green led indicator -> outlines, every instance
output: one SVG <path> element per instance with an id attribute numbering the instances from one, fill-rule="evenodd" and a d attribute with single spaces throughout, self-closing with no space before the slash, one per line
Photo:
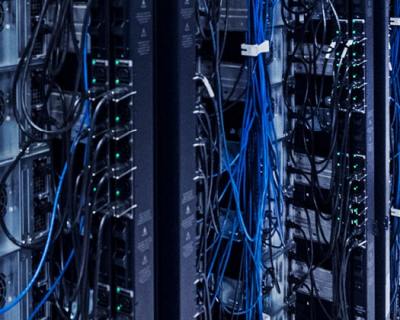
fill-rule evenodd
<path id="1" fill-rule="evenodd" d="M 95 186 L 93 189 L 93 192 L 96 192 L 97 190 L 97 188 Z"/>
<path id="2" fill-rule="evenodd" d="M 120 60 L 116 60 L 115 63 L 117 65 L 119 65 L 120 64 Z"/>
<path id="3" fill-rule="evenodd" d="M 92 61 L 92 65 L 95 65 L 96 64 L 96 60 L 94 58 Z"/>
<path id="4" fill-rule="evenodd" d="M 92 79 L 92 83 L 94 84 L 98 81 L 95 79 L 96 78 Z"/>
<path id="5" fill-rule="evenodd" d="M 120 190 L 117 190 L 115 193 L 115 194 L 118 198 L 121 194 Z"/>
<path id="6" fill-rule="evenodd" d="M 116 159 L 119 159 L 121 155 L 119 154 L 121 153 L 116 153 L 115 156 Z"/>
<path id="7" fill-rule="evenodd" d="M 116 290 L 117 293 L 120 293 L 121 292 L 121 288 L 119 287 L 117 287 Z"/>
<path id="8" fill-rule="evenodd" d="M 117 123 L 120 122 L 121 119 L 120 116 L 116 116 L 115 119 L 115 120 Z"/>
<path id="9" fill-rule="evenodd" d="M 119 312 L 120 312 L 122 308 L 122 305 L 118 305 L 116 309 L 118 313 Z"/>
<path id="10" fill-rule="evenodd" d="M 117 78 L 115 81 L 115 85 L 116 83 L 118 85 L 120 82 L 119 78 L 118 80 Z"/>

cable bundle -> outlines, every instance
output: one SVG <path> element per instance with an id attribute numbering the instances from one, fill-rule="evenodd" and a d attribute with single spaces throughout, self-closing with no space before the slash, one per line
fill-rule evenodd
<path id="1" fill-rule="evenodd" d="M 223 86 L 221 76 L 221 61 L 226 40 L 226 24 L 223 38 L 220 37 L 219 5 L 217 1 L 199 3 L 207 15 L 214 60 L 213 89 L 204 75 L 198 75 L 197 79 L 202 80 L 212 101 L 212 113 L 200 104 L 195 112 L 199 115 L 200 135 L 206 135 L 209 146 L 201 144 L 200 155 L 200 170 L 204 191 L 203 207 L 204 217 L 201 244 L 201 265 L 199 269 L 203 274 L 202 280 L 205 288 L 203 295 L 205 319 L 212 319 L 213 313 L 229 318 L 262 319 L 264 314 L 265 284 L 266 274 L 274 268 L 272 260 L 272 247 L 279 248 L 283 246 L 282 206 L 283 202 L 280 174 L 280 156 L 274 124 L 274 107 L 272 101 L 267 66 L 271 59 L 271 55 L 260 54 L 258 57 L 246 59 L 246 68 L 248 75 L 248 85 L 246 90 L 241 133 L 237 151 L 228 140 L 225 126 L 226 112 L 233 106 L 223 99 Z M 248 1 L 248 30 L 246 34 L 246 43 L 259 44 L 272 39 L 272 28 L 273 14 L 277 1 Z M 233 286 L 231 294 L 232 303 L 227 303 L 225 298 L 230 282 Z M 230 279 L 228 269 L 238 267 L 235 279 Z M 229 0 L 226 4 L 226 16 L 229 10 Z M 216 164 L 215 155 L 220 160 Z M 216 165 L 219 169 L 215 172 Z"/>

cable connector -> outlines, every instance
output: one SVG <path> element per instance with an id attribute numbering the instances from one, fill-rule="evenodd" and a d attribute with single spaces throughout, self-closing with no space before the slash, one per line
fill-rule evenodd
<path id="1" fill-rule="evenodd" d="M 242 44 L 241 47 L 241 55 L 244 56 L 252 57 L 256 57 L 263 53 L 269 53 L 270 51 L 270 42 L 269 40 L 265 40 L 263 43 L 259 44 L 250 45 L 248 44 Z"/>
<path id="2" fill-rule="evenodd" d="M 332 53 L 334 52 L 337 45 L 337 42 L 336 41 L 332 41 L 325 56 L 326 61 L 327 60 L 330 59 Z"/>
<path id="3" fill-rule="evenodd" d="M 203 74 L 199 73 L 197 73 L 193 78 L 193 80 L 197 81 L 201 81 L 206 89 L 210 98 L 213 99 L 215 98 L 215 94 L 210 82 L 209 81 Z"/>

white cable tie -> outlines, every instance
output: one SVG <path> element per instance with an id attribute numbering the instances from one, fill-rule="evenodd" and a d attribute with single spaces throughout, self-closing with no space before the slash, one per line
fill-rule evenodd
<path id="1" fill-rule="evenodd" d="M 393 207 L 391 209 L 391 215 L 395 217 L 400 217 L 400 210 Z"/>
<path id="2" fill-rule="evenodd" d="M 393 26 L 400 26 L 400 18 L 398 17 L 393 17 L 391 18 L 390 19 L 390 25 Z"/>
<path id="3" fill-rule="evenodd" d="M 252 45 L 246 44 L 242 44 L 241 47 L 241 52 L 242 56 L 256 57 L 263 53 L 267 53 L 270 52 L 270 42 L 269 40 L 265 40 L 263 43 L 259 44 Z"/>

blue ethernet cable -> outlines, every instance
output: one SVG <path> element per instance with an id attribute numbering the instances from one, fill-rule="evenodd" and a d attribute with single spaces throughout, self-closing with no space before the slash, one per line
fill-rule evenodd
<path id="1" fill-rule="evenodd" d="M 262 282 L 263 265 L 262 242 L 263 229 L 266 218 L 267 206 L 270 201 L 275 203 L 272 213 L 277 225 L 270 226 L 271 234 L 275 228 L 280 238 L 283 243 L 283 228 L 281 218 L 282 190 L 278 173 L 273 164 L 280 163 L 279 151 L 276 145 L 276 134 L 273 121 L 273 111 L 272 102 L 269 91 L 268 72 L 265 67 L 265 54 L 248 60 L 249 80 L 249 85 L 245 103 L 239 154 L 237 160 L 233 161 L 228 151 L 223 120 L 222 97 L 219 91 L 214 103 L 219 119 L 219 136 L 222 141 L 222 157 L 223 171 L 228 174 L 229 181 L 219 198 L 223 198 L 230 186 L 233 196 L 229 197 L 229 203 L 234 202 L 235 206 L 236 218 L 232 227 L 231 234 L 225 247 L 222 246 L 224 227 L 218 237 L 217 241 L 213 243 L 213 255 L 207 273 L 208 279 L 215 269 L 216 290 L 212 304 L 213 305 L 220 293 L 225 273 L 231 254 L 234 234 L 239 233 L 243 235 L 245 291 L 246 296 L 245 305 L 241 310 L 233 310 L 232 315 L 245 315 L 247 320 L 255 319 L 257 313 L 261 319 L 263 311 Z M 272 25 L 270 33 L 266 32 L 267 18 L 264 14 L 268 6 L 273 10 L 278 1 L 274 0 L 266 4 L 262 1 L 247 1 L 250 14 L 246 43 L 261 43 L 268 39 L 272 39 L 273 29 Z M 211 36 L 215 55 L 219 56 L 218 39 L 212 24 L 210 24 Z M 260 190 L 256 201 L 252 204 L 255 191 L 248 189 L 247 183 L 249 179 L 254 180 L 255 187 Z M 249 171 L 249 148 L 255 148 L 254 167 Z M 218 67 L 216 72 L 217 88 L 221 86 Z M 251 135 L 256 131 L 257 141 L 252 140 Z M 274 21 L 273 12 L 267 12 L 270 16 L 270 21 Z"/>

